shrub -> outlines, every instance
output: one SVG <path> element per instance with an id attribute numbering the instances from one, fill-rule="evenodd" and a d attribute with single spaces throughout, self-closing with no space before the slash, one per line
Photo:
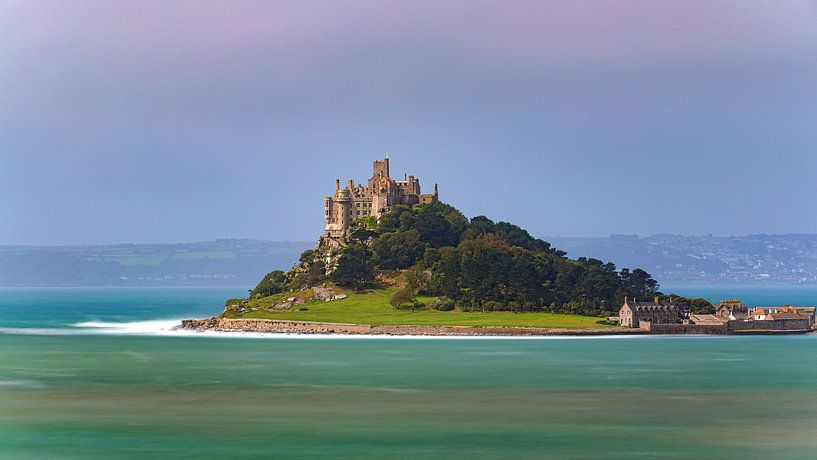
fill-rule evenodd
<path id="1" fill-rule="evenodd" d="M 390 299 L 390 304 L 395 308 L 400 308 L 403 304 L 410 303 L 412 304 L 412 309 L 414 308 L 415 300 L 414 294 L 412 290 L 407 288 L 401 288 L 394 292 Z"/>
<path id="2" fill-rule="evenodd" d="M 455 307 L 455 303 L 453 299 L 446 297 L 438 297 L 432 304 L 432 308 L 441 311 L 452 311 Z"/>

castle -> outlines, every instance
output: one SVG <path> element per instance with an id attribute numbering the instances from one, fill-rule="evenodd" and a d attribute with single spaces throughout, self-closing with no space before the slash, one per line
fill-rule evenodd
<path id="1" fill-rule="evenodd" d="M 353 180 L 349 180 L 346 188 L 340 188 L 340 179 L 336 180 L 334 195 L 325 197 L 324 202 L 325 229 L 324 236 L 332 238 L 347 238 L 351 222 L 358 218 L 369 217 L 379 218 L 383 214 L 393 205 L 411 205 L 421 203 L 431 203 L 438 200 L 438 185 L 434 185 L 434 193 L 422 195 L 419 180 L 412 175 L 406 175 L 402 181 L 393 180 L 389 174 L 389 158 L 374 161 L 373 168 L 373 174 L 365 186 L 361 184 L 355 185 Z"/>

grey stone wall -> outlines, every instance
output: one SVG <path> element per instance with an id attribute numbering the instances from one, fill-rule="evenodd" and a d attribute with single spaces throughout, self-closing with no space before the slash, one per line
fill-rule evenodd
<path id="1" fill-rule="evenodd" d="M 808 319 L 799 319 L 795 320 L 777 320 L 773 321 L 765 320 L 743 321 L 728 321 L 728 327 L 729 332 L 771 331 L 802 331 L 811 329 Z"/>
<path id="2" fill-rule="evenodd" d="M 642 321 L 640 324 L 641 328 L 652 334 L 727 334 L 728 330 L 726 324 L 719 325 L 697 324 L 653 324 L 649 322 Z"/>
<path id="3" fill-rule="evenodd" d="M 729 321 L 721 325 L 701 324 L 654 324 L 648 321 L 641 321 L 639 327 L 643 330 L 652 334 L 719 334 L 742 333 L 759 333 L 768 331 L 775 332 L 784 332 L 788 331 L 795 332 L 810 330 L 808 319 L 796 320 L 758 321 L 738 321 L 740 320 Z"/>

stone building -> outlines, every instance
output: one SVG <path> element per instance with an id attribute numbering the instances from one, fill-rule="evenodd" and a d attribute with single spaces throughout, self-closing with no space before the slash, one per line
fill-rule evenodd
<path id="1" fill-rule="evenodd" d="M 676 305 L 654 301 L 655 302 L 639 302 L 634 299 L 629 299 L 625 297 L 624 303 L 619 311 L 619 321 L 621 326 L 625 327 L 638 328 L 643 320 L 652 324 L 674 324 L 679 323 L 680 319 L 679 311 Z"/>
<path id="2" fill-rule="evenodd" d="M 389 159 L 380 160 L 373 161 L 373 174 L 366 184 L 355 184 L 353 180 L 349 180 L 345 188 L 341 188 L 340 179 L 336 180 L 335 194 L 325 197 L 324 202 L 325 230 L 323 235 L 330 238 L 343 238 L 347 236 L 351 224 L 355 219 L 367 217 L 378 218 L 392 206 L 400 204 L 407 205 L 436 202 L 438 198 L 438 188 L 436 183 L 432 194 L 422 194 L 419 179 L 412 175 L 405 175 L 403 181 L 390 178 Z"/>
<path id="3" fill-rule="evenodd" d="M 788 305 L 786 306 L 770 306 L 754 307 L 749 310 L 748 319 L 754 321 L 771 321 L 794 320 L 806 320 L 809 326 L 814 326 L 815 322 L 815 307 L 799 306 L 794 306 Z"/>
<path id="4" fill-rule="evenodd" d="M 747 320 L 749 315 L 748 312 L 748 307 L 739 300 L 721 300 L 715 307 L 715 315 L 726 320 Z"/>

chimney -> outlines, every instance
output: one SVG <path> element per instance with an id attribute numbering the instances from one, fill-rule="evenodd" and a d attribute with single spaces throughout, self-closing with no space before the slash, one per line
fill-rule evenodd
<path id="1" fill-rule="evenodd" d="M 354 180 L 350 179 L 348 181 L 348 188 L 350 192 L 353 191 L 354 187 Z"/>
<path id="2" fill-rule="evenodd" d="M 339 191 L 340 187 L 340 183 L 339 179 L 336 179 L 336 191 Z"/>

